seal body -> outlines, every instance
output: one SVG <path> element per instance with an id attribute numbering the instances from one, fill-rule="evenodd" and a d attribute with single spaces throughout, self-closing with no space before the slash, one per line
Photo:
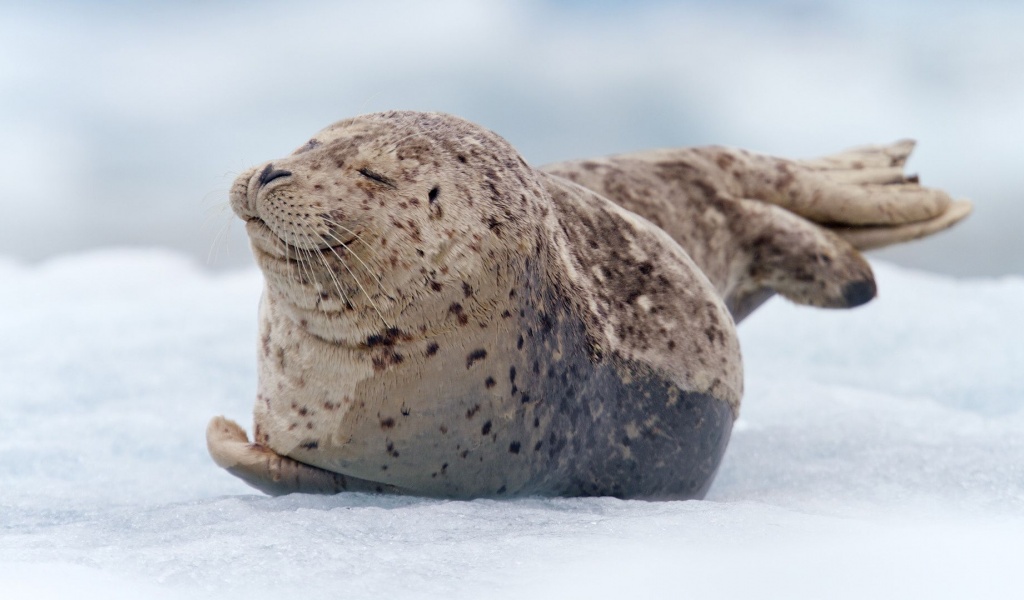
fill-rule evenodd
<path id="1" fill-rule="evenodd" d="M 266 282 L 260 310 L 259 383 L 252 444 L 238 425 L 218 416 L 208 427 L 208 445 L 216 462 L 266 493 L 374 491 L 461 498 L 542 495 L 690 498 L 704 496 L 720 463 L 742 395 L 742 366 L 734 323 L 775 291 L 802 303 L 852 307 L 875 295 L 870 269 L 850 243 L 777 203 L 738 198 L 729 191 L 735 176 L 693 168 L 694 156 L 640 156 L 531 168 L 501 137 L 461 119 L 441 114 L 390 112 L 349 119 L 325 129 L 289 157 L 256 167 L 238 178 L 231 193 L 232 208 L 244 220 Z M 940 202 L 901 237 L 932 227 L 949 207 Z M 907 223 L 873 222 L 875 238 Z"/>

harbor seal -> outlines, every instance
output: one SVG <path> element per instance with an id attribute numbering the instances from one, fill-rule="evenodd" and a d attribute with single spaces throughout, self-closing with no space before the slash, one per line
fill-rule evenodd
<path id="1" fill-rule="evenodd" d="M 960 220 L 970 208 L 901 175 L 909 144 L 862 149 L 817 161 L 795 162 L 721 148 L 669 150 L 532 168 L 502 137 L 462 119 L 437 113 L 387 112 L 347 119 L 325 129 L 288 157 L 257 166 L 239 176 L 230 191 L 232 210 L 243 219 L 266 284 L 259 309 L 258 382 L 253 443 L 239 425 L 218 416 L 207 427 L 208 448 L 216 463 L 265 493 L 371 491 L 453 498 L 610 495 L 625 498 L 700 498 L 709 487 L 726 448 L 742 395 L 742 363 L 734 324 L 775 292 L 802 304 L 847 308 L 868 302 L 876 292 L 870 267 L 856 249 L 923 236 Z"/>

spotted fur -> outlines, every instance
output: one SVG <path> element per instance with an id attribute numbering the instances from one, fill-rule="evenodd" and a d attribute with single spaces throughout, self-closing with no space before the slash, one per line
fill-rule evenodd
<path id="1" fill-rule="evenodd" d="M 686 498 L 703 496 L 721 460 L 742 395 L 742 367 L 734 323 L 773 291 L 812 305 L 847 306 L 868 300 L 875 292 L 867 264 L 846 242 L 785 208 L 744 198 L 741 176 L 724 180 L 716 173 L 740 168 L 724 153 L 707 165 L 672 157 L 624 157 L 532 169 L 501 137 L 461 119 L 441 114 L 390 112 L 349 119 L 326 128 L 290 156 L 258 166 L 240 176 L 231 190 L 232 209 L 244 220 L 266 282 L 259 315 L 259 379 L 253 445 L 238 426 L 220 417 L 211 422 L 207 441 L 215 462 L 267 493 L 363 490 L 451 497 L 504 497 L 524 494 Z"/>

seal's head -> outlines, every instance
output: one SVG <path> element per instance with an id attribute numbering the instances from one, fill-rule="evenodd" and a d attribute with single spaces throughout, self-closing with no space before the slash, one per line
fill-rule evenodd
<path id="1" fill-rule="evenodd" d="M 529 247 L 546 210 L 543 188 L 533 170 L 504 139 L 481 127 L 449 115 L 407 112 L 387 112 L 356 117 L 329 126 L 288 157 L 257 166 L 238 177 L 230 193 L 233 211 L 244 220 L 258 262 L 267 277 L 268 292 L 284 303 L 311 333 L 332 341 L 361 340 L 373 332 L 396 327 L 411 304 L 419 304 L 427 295 L 440 304 L 460 296 L 475 274 L 486 272 L 506 258 L 497 256 Z"/>

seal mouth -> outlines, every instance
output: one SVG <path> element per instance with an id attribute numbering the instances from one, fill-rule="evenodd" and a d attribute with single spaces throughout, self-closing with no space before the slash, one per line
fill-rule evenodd
<path id="1" fill-rule="evenodd" d="M 246 228 L 250 238 L 265 252 L 282 255 L 284 257 L 299 257 L 313 253 L 337 255 L 339 250 L 349 250 L 349 246 L 358 239 L 358 235 L 353 235 L 347 239 L 341 240 L 335 239 L 338 243 L 332 243 L 319 234 L 309 236 L 311 241 L 320 241 L 320 244 L 315 244 L 310 247 L 299 246 L 285 240 L 285 238 L 278 234 L 261 218 L 254 216 L 246 219 Z"/>

